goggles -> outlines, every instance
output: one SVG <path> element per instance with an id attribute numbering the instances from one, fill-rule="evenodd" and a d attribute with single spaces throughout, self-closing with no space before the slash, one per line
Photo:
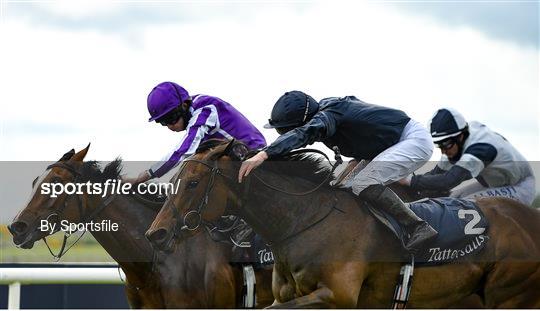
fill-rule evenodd
<path id="1" fill-rule="evenodd" d="M 184 114 L 180 107 L 178 107 L 173 110 L 162 117 L 156 120 L 156 122 L 161 124 L 163 126 L 167 126 L 173 124 L 175 124 Z"/>
<path id="2" fill-rule="evenodd" d="M 445 151 L 451 149 L 456 143 L 457 142 L 453 139 L 448 139 L 450 140 L 447 140 L 437 143 L 438 148 L 439 148 L 443 151 Z"/>

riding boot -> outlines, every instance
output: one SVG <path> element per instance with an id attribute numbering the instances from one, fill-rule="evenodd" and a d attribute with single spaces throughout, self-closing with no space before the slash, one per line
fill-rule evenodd
<path id="1" fill-rule="evenodd" d="M 431 240 L 437 236 L 438 232 L 430 226 L 427 222 L 420 218 L 410 209 L 408 204 L 403 202 L 391 189 L 382 185 L 372 185 L 360 192 L 360 196 L 376 207 L 381 209 L 392 216 L 398 222 L 409 236 L 405 238 L 404 244 L 407 250 L 415 253 L 419 250 L 421 245 Z"/>

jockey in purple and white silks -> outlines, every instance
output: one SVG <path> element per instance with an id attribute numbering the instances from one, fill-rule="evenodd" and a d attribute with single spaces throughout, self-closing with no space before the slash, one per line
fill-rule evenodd
<path id="1" fill-rule="evenodd" d="M 250 148 L 255 150 L 266 146 L 265 138 L 255 126 L 243 115 L 230 104 L 216 97 L 201 94 L 192 96 L 181 86 L 172 82 L 163 82 L 154 87 L 148 96 L 147 103 L 148 109 L 151 116 L 150 122 L 154 121 L 176 132 L 186 131 L 176 146 L 161 160 L 148 169 L 139 174 L 138 178 L 124 178 L 125 182 L 136 183 L 144 182 L 155 177 L 161 177 L 175 167 L 182 161 L 194 153 L 201 142 L 212 138 L 235 139 L 242 141 Z"/>
<path id="2" fill-rule="evenodd" d="M 441 159 L 433 170 L 423 175 L 413 175 L 400 183 L 407 184 L 417 190 L 452 190 L 451 196 L 461 198 L 471 198 L 491 196 L 501 196 L 511 198 L 530 206 L 535 197 L 535 178 L 531 167 L 523 155 L 501 135 L 491 130 L 480 122 L 472 121 L 467 123 L 464 117 L 456 110 L 449 108 L 443 108 L 438 110 L 432 119 L 430 126 L 434 143 L 441 149 L 442 155 Z M 464 186 L 456 187 L 465 181 L 475 178 L 473 182 Z"/>
<path id="3" fill-rule="evenodd" d="M 383 210 L 394 217 L 408 234 L 404 242 L 406 248 L 415 253 L 421 245 L 435 237 L 437 233 L 429 224 L 420 218 L 391 190 L 386 185 L 404 178 L 426 163 L 432 155 L 433 147 L 429 133 L 424 127 L 399 110 L 365 103 L 353 96 L 324 98 L 319 103 L 310 96 L 300 91 L 286 92 L 275 104 L 267 128 L 275 128 L 281 136 L 265 149 L 243 163 L 239 173 L 239 182 L 253 170 L 269 157 L 282 155 L 292 150 L 320 141 L 330 148 L 337 146 L 343 155 L 360 160 L 372 160 L 369 164 L 355 175 L 349 185 L 353 193 L 372 203 L 375 207 Z"/>

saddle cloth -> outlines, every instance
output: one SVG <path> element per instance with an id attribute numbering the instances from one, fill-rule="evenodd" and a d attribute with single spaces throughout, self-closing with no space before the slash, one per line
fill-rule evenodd
<path id="1" fill-rule="evenodd" d="M 437 265 L 465 259 L 465 258 L 482 250 L 488 241 L 487 231 L 489 224 L 487 219 L 477 205 L 472 201 L 463 199 L 449 198 L 438 198 L 434 199 L 425 199 L 410 203 L 411 210 L 427 222 L 439 233 L 437 238 L 426 244 L 424 248 L 417 253 L 415 257 L 415 263 L 418 265 Z M 396 220 L 387 214 L 370 206 L 370 211 L 396 234 L 401 240 L 405 233 Z"/>

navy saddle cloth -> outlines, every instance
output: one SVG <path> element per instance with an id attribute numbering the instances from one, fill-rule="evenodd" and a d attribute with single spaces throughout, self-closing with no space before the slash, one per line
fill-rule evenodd
<path id="1" fill-rule="evenodd" d="M 479 252 L 486 244 L 488 240 L 487 231 L 489 224 L 483 213 L 480 209 L 473 201 L 453 198 L 437 198 L 435 199 L 426 199 L 410 203 L 411 209 L 421 218 L 428 222 L 439 233 L 436 239 L 426 245 L 424 249 L 418 252 L 415 257 L 416 263 L 420 265 L 433 265 L 447 263 L 463 259 L 468 256 Z M 403 236 L 404 232 L 395 220 L 387 216 L 387 220 L 391 223 L 395 231 L 399 236 Z"/>

